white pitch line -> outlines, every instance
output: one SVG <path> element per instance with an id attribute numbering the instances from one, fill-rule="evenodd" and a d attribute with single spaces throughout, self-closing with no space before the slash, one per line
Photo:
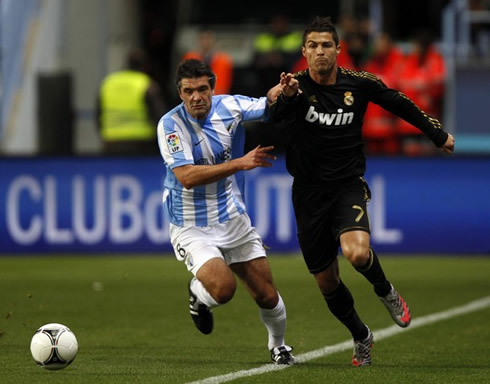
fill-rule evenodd
<path id="1" fill-rule="evenodd" d="M 373 331 L 375 342 L 395 335 L 407 331 L 461 315 L 480 310 L 490 307 L 490 296 L 473 301 L 461 306 L 421 317 L 413 319 L 408 328 L 401 328 L 395 325 L 382 329 Z M 288 365 L 280 365 L 269 364 L 247 370 L 243 370 L 187 383 L 188 384 L 216 384 L 228 382 L 240 378 L 258 375 L 291 367 Z M 352 339 L 330 346 L 328 346 L 296 356 L 296 362 L 301 363 L 353 348 Z"/>

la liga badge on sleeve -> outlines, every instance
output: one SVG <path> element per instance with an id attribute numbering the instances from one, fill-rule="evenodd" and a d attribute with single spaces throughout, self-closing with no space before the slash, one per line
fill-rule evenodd
<path id="1" fill-rule="evenodd" d="M 182 146 L 180 138 L 178 134 L 174 132 L 167 135 L 166 136 L 166 140 L 168 148 L 171 154 L 172 154 L 183 151 L 183 146 Z"/>

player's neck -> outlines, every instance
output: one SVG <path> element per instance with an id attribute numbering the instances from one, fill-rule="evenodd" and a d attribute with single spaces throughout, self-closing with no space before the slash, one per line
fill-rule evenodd
<path id="1" fill-rule="evenodd" d="M 336 83 L 336 82 L 338 67 L 339 66 L 335 65 L 329 70 L 330 71 L 324 72 L 309 71 L 312 80 L 321 85 L 332 85 Z"/>

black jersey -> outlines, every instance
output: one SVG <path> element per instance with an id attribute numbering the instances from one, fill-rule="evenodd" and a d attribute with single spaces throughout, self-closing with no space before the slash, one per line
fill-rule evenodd
<path id="1" fill-rule="evenodd" d="M 367 72 L 358 72 L 339 67 L 335 85 L 321 85 L 312 80 L 307 70 L 297 73 L 293 76 L 299 81 L 300 93 L 291 100 L 282 96 L 270 107 L 271 122 L 284 122 L 283 128 L 287 137 L 286 152 L 286 163 L 288 171 L 295 178 L 295 184 L 321 185 L 336 182 L 358 176 L 363 176 L 366 168 L 362 137 L 362 123 L 368 103 L 373 102 L 407 121 L 421 130 L 439 147 L 443 146 L 448 136 L 441 128 L 440 121 L 429 116 L 421 110 L 407 97 L 401 92 L 388 88 L 379 78 Z"/>

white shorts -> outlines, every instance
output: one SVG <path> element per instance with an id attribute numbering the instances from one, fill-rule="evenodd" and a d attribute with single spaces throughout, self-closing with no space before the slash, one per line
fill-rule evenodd
<path id="1" fill-rule="evenodd" d="M 179 227 L 170 223 L 170 239 L 176 256 L 179 261 L 184 261 L 189 271 L 195 275 L 200 268 L 208 261 L 213 258 L 218 257 L 222 259 L 229 265 L 234 263 L 243 262 L 266 256 L 266 252 L 260 237 L 252 226 L 249 216 L 245 213 L 224 223 L 203 227 L 191 226 L 193 227 Z"/>

